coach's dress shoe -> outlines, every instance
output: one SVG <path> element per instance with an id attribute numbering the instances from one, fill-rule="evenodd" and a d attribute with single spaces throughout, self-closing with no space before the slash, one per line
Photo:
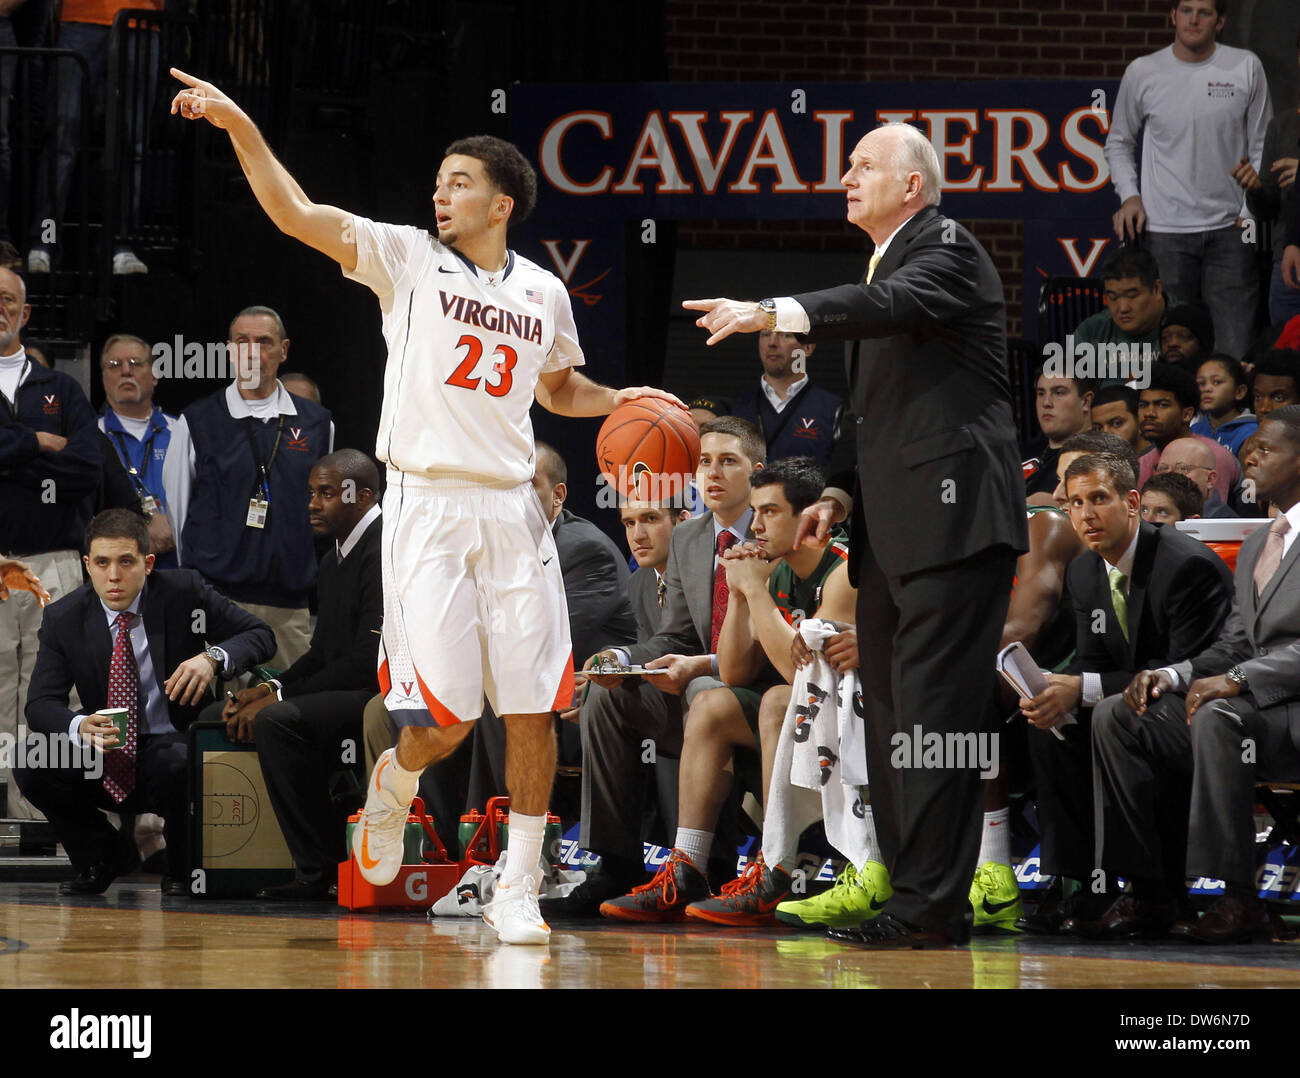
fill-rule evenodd
<path id="1" fill-rule="evenodd" d="M 1225 896 L 1216 900 L 1198 920 L 1181 921 L 1173 925 L 1171 934 L 1199 942 L 1213 944 L 1227 944 L 1249 942 L 1255 940 L 1270 941 L 1274 934 L 1266 906 L 1259 898 L 1243 899 L 1231 896 Z"/>
<path id="2" fill-rule="evenodd" d="M 264 888 L 256 892 L 255 899 L 263 901 L 300 902 L 330 901 L 333 896 L 330 883 L 325 879 L 310 881 L 296 879 L 288 883 Z"/>
<path id="3" fill-rule="evenodd" d="M 161 880 L 161 892 L 164 897 L 181 898 L 190 896 L 190 890 L 186 881 L 183 877 L 164 875 Z"/>
<path id="4" fill-rule="evenodd" d="M 104 893 L 117 876 L 106 864 L 99 863 L 78 873 L 73 879 L 64 881 L 59 885 L 58 893 L 65 896 L 78 895 L 99 895 Z"/>
<path id="5" fill-rule="evenodd" d="M 925 929 L 911 924 L 887 912 L 882 912 L 879 916 L 855 928 L 830 928 L 826 933 L 826 938 L 837 943 L 864 949 L 924 949 L 947 948 L 954 946 L 956 942 L 945 933 Z"/>
<path id="6" fill-rule="evenodd" d="M 1094 921 L 1078 921 L 1074 929 L 1075 934 L 1094 940 L 1125 940 L 1159 938 L 1165 936 L 1179 915 L 1179 907 L 1173 900 L 1159 901 L 1139 898 L 1129 894 L 1122 894 Z"/>

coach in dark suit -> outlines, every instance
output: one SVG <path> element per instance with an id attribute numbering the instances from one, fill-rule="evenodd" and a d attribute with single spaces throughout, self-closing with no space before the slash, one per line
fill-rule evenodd
<path id="1" fill-rule="evenodd" d="M 903 769 L 890 766 L 892 735 L 961 734 L 982 729 L 994 683 L 989 677 L 1007 607 L 1016 556 L 1029 545 L 1007 375 L 1003 286 L 988 255 L 966 230 L 937 212 L 941 171 L 930 142 L 913 127 L 891 124 L 868 133 L 855 148 L 845 177 L 848 219 L 868 233 L 876 246 L 865 282 L 756 304 L 729 300 L 690 301 L 713 342 L 733 332 L 769 329 L 807 333 L 816 341 L 857 338 L 847 365 L 857 432 L 857 472 L 851 516 L 850 571 L 858 590 L 858 628 L 874 818 L 894 893 L 881 916 L 841 940 L 866 947 L 938 947 L 967 940 L 968 893 L 980 842 L 980 775 L 976 769 Z M 823 501 L 806 512 L 823 533 L 844 511 L 840 503 Z"/>
<path id="2" fill-rule="evenodd" d="M 26 708 L 27 722 L 34 734 L 46 740 L 62 735 L 105 747 L 103 776 L 92 778 L 80 767 L 27 766 L 15 770 L 20 790 L 48 817 L 78 874 L 59 888 L 62 894 L 102 893 L 125 867 L 114 855 L 115 833 L 100 809 L 128 813 L 154 812 L 164 817 L 168 868 L 164 894 L 187 894 L 187 748 L 184 732 L 196 716 L 214 676 L 232 677 L 269 658 L 275 651 L 274 635 L 265 623 L 241 610 L 188 569 L 152 573 L 148 527 L 138 514 L 116 508 L 98 515 L 87 528 L 85 564 L 92 581 L 46 608 L 39 634 L 39 648 Z M 128 707 L 134 711 L 122 747 L 110 721 L 96 712 L 108 706 Z M 68 708 L 69 692 L 75 686 L 84 710 L 76 715 Z"/>
<path id="3" fill-rule="evenodd" d="M 1215 638 L 1229 611 L 1232 577 L 1223 561 L 1203 544 L 1171 527 L 1143 523 L 1133 464 L 1123 458 L 1088 454 L 1073 460 L 1064 475 L 1072 524 L 1088 549 L 1071 563 L 1066 574 L 1076 623 L 1076 656 L 1067 673 L 1049 676 L 1051 687 L 1023 708 L 1032 726 L 1028 740 L 1037 782 L 1044 872 L 1084 883 L 1058 910 L 1026 919 L 1028 928 L 1075 932 L 1098 939 L 1161 935 L 1173 921 L 1185 863 L 1190 751 L 1180 772 L 1153 765 L 1175 742 L 1187 747 L 1186 723 L 1163 724 L 1138 719 L 1119 696 L 1138 670 L 1180 661 L 1200 652 Z M 1138 883 L 1136 894 L 1117 896 L 1116 877 Z M 1057 725 L 1074 708 L 1079 709 L 1077 724 Z"/>
<path id="4" fill-rule="evenodd" d="M 1258 497 L 1278 507 L 1280 514 L 1269 527 L 1257 530 L 1244 541 L 1236 565 L 1232 609 L 1217 640 L 1189 661 L 1158 671 L 1142 671 L 1126 691 L 1126 701 L 1148 721 L 1191 723 L 1192 787 L 1186 874 L 1225 880 L 1226 891 L 1200 919 L 1174 924 L 1173 933 L 1206 943 L 1233 943 L 1272 935 L 1268 915 L 1255 884 L 1254 786 L 1259 780 L 1300 781 L 1300 567 L 1300 547 L 1294 540 L 1300 528 L 1300 405 L 1273 410 L 1261 424 L 1246 463 L 1246 476 L 1254 481 Z M 1174 694 L 1186 691 L 1185 704 Z"/>

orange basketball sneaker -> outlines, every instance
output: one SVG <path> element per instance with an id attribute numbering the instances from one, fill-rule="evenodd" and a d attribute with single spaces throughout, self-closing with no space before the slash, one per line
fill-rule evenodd
<path id="1" fill-rule="evenodd" d="M 761 853 L 748 862 L 742 876 L 723 885 L 718 896 L 691 903 L 685 910 L 687 918 L 721 925 L 738 926 L 760 926 L 777 924 L 775 913 L 777 905 L 791 897 L 793 882 L 791 875 L 779 866 L 767 866 Z"/>
<path id="2" fill-rule="evenodd" d="M 643 922 L 680 922 L 686 919 L 686 907 L 693 902 L 710 897 L 710 888 L 706 879 L 683 853 L 673 848 L 668 859 L 650 881 L 633 889 L 627 895 L 602 903 L 599 909 L 601 915 L 612 919 Z"/>

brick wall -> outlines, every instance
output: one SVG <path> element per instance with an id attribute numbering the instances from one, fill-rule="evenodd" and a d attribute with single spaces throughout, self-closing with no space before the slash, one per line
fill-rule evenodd
<path id="1" fill-rule="evenodd" d="M 938 79 L 1083 78 L 1119 79 L 1130 60 L 1170 44 L 1169 0 L 872 0 L 728 3 L 717 0 L 667 0 L 667 73 L 671 81 L 824 81 Z M 860 250 L 864 242 L 838 222 L 806 222 L 789 225 L 766 222 L 681 222 L 679 244 L 693 249 Z M 1020 333 L 1022 222 L 1015 220 L 964 222 L 990 251 L 1006 283 L 1010 334 Z"/>

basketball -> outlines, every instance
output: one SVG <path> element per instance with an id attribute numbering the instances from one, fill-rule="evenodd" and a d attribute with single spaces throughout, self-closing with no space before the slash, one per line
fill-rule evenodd
<path id="1" fill-rule="evenodd" d="M 660 501 L 682 496 L 698 465 L 700 446 L 698 432 L 688 412 L 664 399 L 643 397 L 621 405 L 610 414 L 602 426 L 597 439 L 597 462 L 603 476 L 621 497 L 641 501 Z"/>

